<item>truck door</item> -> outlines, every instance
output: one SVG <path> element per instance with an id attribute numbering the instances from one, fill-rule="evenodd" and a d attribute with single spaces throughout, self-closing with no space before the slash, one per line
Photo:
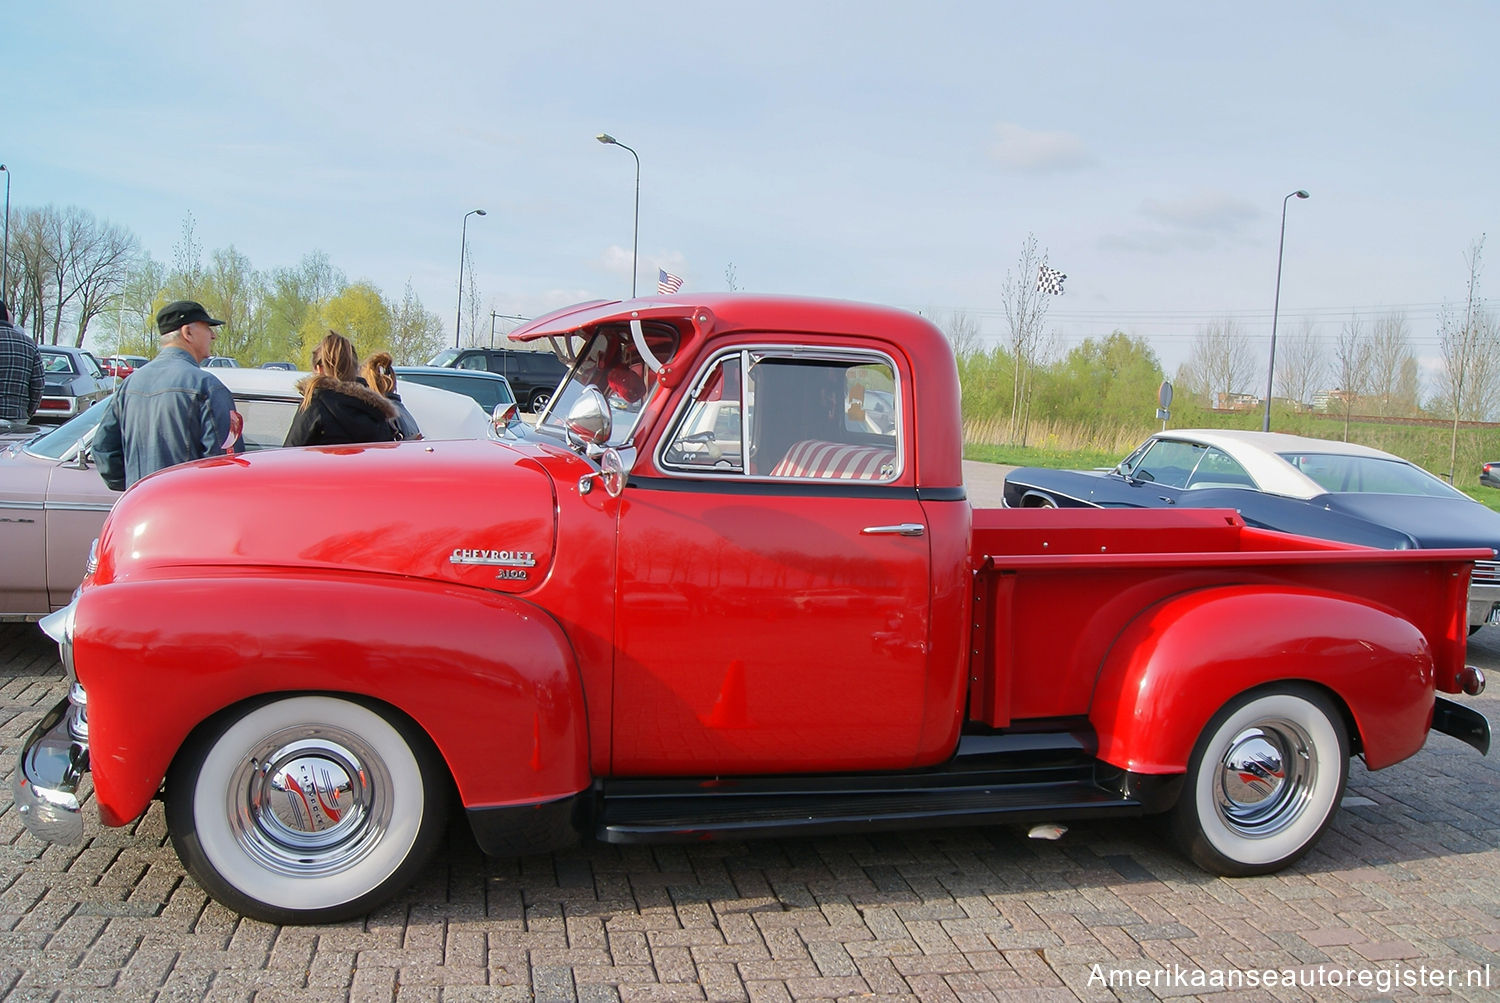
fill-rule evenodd
<path id="1" fill-rule="evenodd" d="M 689 775 L 909 767 L 917 749 L 923 709 L 929 629 L 930 561 L 894 361 L 879 353 L 746 348 L 718 354 L 700 373 L 658 441 L 654 476 L 632 476 L 620 509 L 612 766 L 617 773 Z M 898 403 L 895 420 L 865 413 L 862 400 L 870 390 Z"/>

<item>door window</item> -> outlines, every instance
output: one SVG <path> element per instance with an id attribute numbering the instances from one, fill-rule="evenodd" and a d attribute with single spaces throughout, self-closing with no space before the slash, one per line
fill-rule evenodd
<path id="1" fill-rule="evenodd" d="M 660 463 L 664 469 L 699 474 L 763 477 L 792 480 L 888 482 L 899 476 L 902 451 L 895 369 L 889 360 L 863 353 L 834 353 L 819 359 L 743 349 L 717 358 L 699 381 L 677 415 L 661 450 Z"/>

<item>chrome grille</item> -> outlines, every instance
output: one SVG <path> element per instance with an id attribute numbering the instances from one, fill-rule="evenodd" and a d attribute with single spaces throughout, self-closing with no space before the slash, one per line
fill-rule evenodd
<path id="1" fill-rule="evenodd" d="M 1500 585 L 1500 561 L 1476 561 L 1471 577 L 1471 584 Z"/>

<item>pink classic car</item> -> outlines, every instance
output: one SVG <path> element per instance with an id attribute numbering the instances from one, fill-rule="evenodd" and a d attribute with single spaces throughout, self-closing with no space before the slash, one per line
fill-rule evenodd
<path id="1" fill-rule="evenodd" d="M 82 580 L 88 551 L 120 493 L 108 489 L 90 461 L 90 442 L 106 408 L 95 406 L 60 426 L 33 433 L 29 439 L 0 444 L 0 554 L 0 620 L 33 620 L 65 605 Z M 269 370 L 221 369 L 212 371 L 230 389 L 245 420 L 244 439 L 247 451 L 281 446 L 300 398 L 294 385 L 305 373 Z M 398 390 L 428 439 L 482 438 L 490 432 L 490 420 L 472 398 L 404 381 Z"/>

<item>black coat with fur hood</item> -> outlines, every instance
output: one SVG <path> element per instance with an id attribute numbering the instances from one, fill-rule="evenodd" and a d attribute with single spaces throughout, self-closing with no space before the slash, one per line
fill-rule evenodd
<path id="1" fill-rule="evenodd" d="M 344 382 L 329 376 L 318 375 L 298 381 L 297 389 L 305 394 L 308 384 L 312 385 L 312 396 L 298 410 L 283 445 L 293 446 L 394 441 L 396 411 L 393 405 L 361 381 Z"/>

